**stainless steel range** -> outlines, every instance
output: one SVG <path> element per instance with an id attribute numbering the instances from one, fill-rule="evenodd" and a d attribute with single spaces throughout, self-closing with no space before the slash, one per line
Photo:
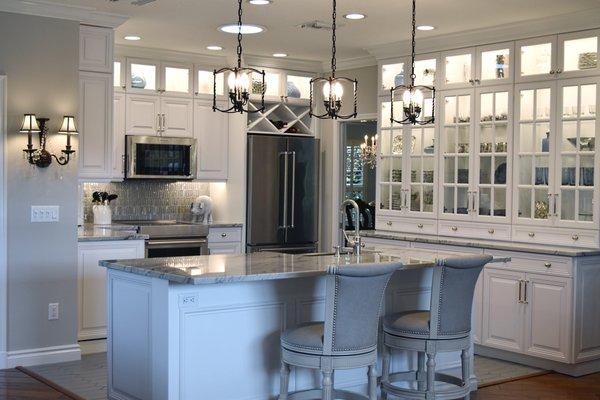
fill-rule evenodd
<path id="1" fill-rule="evenodd" d="M 156 220 L 152 221 L 114 221 L 119 224 L 136 226 L 138 233 L 148 235 L 149 239 L 146 240 L 145 251 L 146 258 L 187 256 L 204 255 L 209 255 L 207 236 L 208 236 L 208 227 L 207 225 L 171 220 Z"/>

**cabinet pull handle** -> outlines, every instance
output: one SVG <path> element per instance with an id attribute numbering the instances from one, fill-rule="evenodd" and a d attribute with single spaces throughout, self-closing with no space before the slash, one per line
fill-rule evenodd
<path id="1" fill-rule="evenodd" d="M 475 81 L 473 79 L 469 79 L 469 81 L 468 82 L 473 85 L 474 85 Z"/>
<path id="2" fill-rule="evenodd" d="M 555 73 L 555 70 L 550 70 L 549 74 L 550 73 L 552 75 L 556 74 Z"/>
<path id="3" fill-rule="evenodd" d="M 387 223 L 387 226 L 392 226 L 392 221 L 387 221 L 386 225 Z"/>
<path id="4" fill-rule="evenodd" d="M 523 280 L 520 279 L 518 282 L 518 303 L 523 303 L 522 298 L 522 288 Z"/>
<path id="5" fill-rule="evenodd" d="M 200 94 L 198 93 L 200 92 L 196 91 L 195 90 L 194 95 L 198 96 Z"/>
<path id="6" fill-rule="evenodd" d="M 546 268 L 550 268 L 552 265 L 552 263 L 550 262 L 545 262 L 544 265 Z"/>
<path id="7" fill-rule="evenodd" d="M 127 162 L 126 159 L 126 155 L 122 155 L 122 173 L 124 174 L 126 170 L 126 166 Z"/>
<path id="8" fill-rule="evenodd" d="M 572 235 L 572 239 L 573 241 L 577 241 L 579 240 L 579 236 L 577 234 L 573 234 L 575 235 Z"/>
<path id="9" fill-rule="evenodd" d="M 126 85 L 124 84 L 120 86 L 122 87 L 121 88 L 124 90 L 126 89 Z"/>
<path id="10" fill-rule="evenodd" d="M 529 281 L 527 280 L 524 281 L 523 294 L 523 302 L 524 304 L 528 304 L 528 295 L 527 297 L 528 289 L 528 285 Z"/>
<path id="11" fill-rule="evenodd" d="M 227 233 L 221 233 L 221 237 L 223 238 L 227 237 Z"/>
<path id="12" fill-rule="evenodd" d="M 163 113 L 162 116 L 162 131 L 164 134 L 164 132 L 166 128 L 166 114 Z"/>
<path id="13" fill-rule="evenodd" d="M 493 235 L 495 232 L 495 230 L 494 229 L 490 229 L 489 228 L 488 233 Z"/>
<path id="14" fill-rule="evenodd" d="M 160 134 L 161 132 L 161 114 L 157 114 L 157 133 Z"/>
<path id="15" fill-rule="evenodd" d="M 560 74 L 564 71 L 561 69 L 560 69 L 556 70 L 557 75 L 558 74 Z"/>
<path id="16" fill-rule="evenodd" d="M 420 223 L 416 226 L 420 229 L 424 228 L 423 227 L 423 224 L 421 223 Z"/>
<path id="17" fill-rule="evenodd" d="M 482 83 L 481 82 L 480 79 L 475 79 L 475 83 L 478 84 Z"/>
<path id="18" fill-rule="evenodd" d="M 458 229 L 458 227 L 456 226 L 452 226 L 451 229 L 452 231 L 456 232 Z"/>
<path id="19" fill-rule="evenodd" d="M 531 238 L 535 237 L 535 232 L 530 232 L 529 231 L 528 236 Z"/>

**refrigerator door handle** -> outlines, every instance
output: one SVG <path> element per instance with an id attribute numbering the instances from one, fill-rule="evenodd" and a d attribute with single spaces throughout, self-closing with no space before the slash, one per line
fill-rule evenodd
<path id="1" fill-rule="evenodd" d="M 284 185 L 283 196 L 284 194 L 283 203 L 283 225 L 279 225 L 279 229 L 285 229 L 287 228 L 288 194 L 288 164 L 289 164 L 288 160 L 289 152 L 285 151 L 279 153 L 279 157 L 284 156 Z"/>
<path id="2" fill-rule="evenodd" d="M 287 227 L 294 229 L 295 207 L 295 193 L 296 179 L 295 175 L 296 171 L 296 152 L 292 150 L 291 154 L 292 158 L 292 183 L 291 204 L 291 223 L 292 224 Z"/>

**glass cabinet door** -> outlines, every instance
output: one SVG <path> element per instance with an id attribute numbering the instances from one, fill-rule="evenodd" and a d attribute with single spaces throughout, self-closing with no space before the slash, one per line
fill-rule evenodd
<path id="1" fill-rule="evenodd" d="M 477 70 L 476 83 L 497 85 L 503 83 L 512 82 L 513 76 L 512 60 L 513 46 L 512 42 L 500 45 L 477 47 Z"/>
<path id="2" fill-rule="evenodd" d="M 127 79 L 127 92 L 148 93 L 154 93 L 159 92 L 162 88 L 160 87 L 159 74 L 160 67 L 159 63 L 148 60 L 138 59 L 132 59 L 128 58 L 127 60 L 129 73 Z"/>
<path id="3" fill-rule="evenodd" d="M 428 55 L 422 55 L 418 56 L 415 62 L 415 76 L 416 74 L 415 83 L 416 85 L 435 86 L 437 83 L 436 79 L 437 73 L 437 56 Z M 410 70 L 408 74 L 410 77 Z"/>
<path id="4" fill-rule="evenodd" d="M 172 63 L 163 63 L 161 66 L 161 91 L 166 94 L 172 96 L 190 96 L 192 93 L 193 82 L 192 69 L 191 65 L 187 65 Z"/>
<path id="5" fill-rule="evenodd" d="M 407 128 L 408 137 L 410 138 L 409 156 L 407 160 L 409 167 L 405 170 L 410 171 L 410 182 L 406 201 L 408 210 L 411 212 L 435 214 L 434 206 L 435 202 L 434 193 L 435 193 L 434 186 L 437 180 L 435 178 L 436 165 L 435 154 L 435 127 L 433 125 L 413 126 Z"/>
<path id="6" fill-rule="evenodd" d="M 286 75 L 286 82 L 285 95 L 287 99 L 299 99 L 306 100 L 310 99 L 310 82 L 312 78 L 309 76 L 304 76 L 290 73 Z"/>
<path id="7" fill-rule="evenodd" d="M 399 63 L 385 64 L 381 66 L 381 78 L 380 86 L 379 90 L 380 94 L 389 96 L 389 90 L 393 87 L 409 83 L 410 77 L 410 71 L 405 69 L 405 62 L 397 62 Z M 410 66 L 407 67 L 410 69 Z"/>
<path id="8" fill-rule="evenodd" d="M 512 90 L 509 86 L 500 88 L 478 89 L 476 97 L 478 118 L 475 128 L 475 142 L 476 166 L 475 171 L 479 171 L 473 177 L 475 185 L 473 196 L 475 197 L 476 213 L 478 217 L 483 218 L 491 217 L 501 220 L 508 220 L 509 192 L 508 188 L 511 169 L 509 154 L 511 144 L 512 132 L 509 113 L 511 109 Z"/>
<path id="9" fill-rule="evenodd" d="M 589 78 L 580 83 L 571 81 L 563 82 L 559 85 L 558 93 L 557 160 L 557 190 L 554 194 L 555 212 L 561 224 L 593 224 L 597 219 L 595 212 L 594 201 L 597 190 L 595 184 L 595 167 L 597 163 L 595 144 L 598 129 L 597 116 L 598 108 L 597 104 L 598 90 L 597 80 Z"/>
<path id="10" fill-rule="evenodd" d="M 549 167 L 553 161 L 552 152 L 554 148 L 554 140 L 552 118 L 553 113 L 554 85 L 541 84 L 517 87 L 515 99 L 515 155 L 515 176 L 516 188 L 513 199 L 516 211 L 516 218 L 521 222 L 528 222 L 542 224 L 549 223 L 553 213 L 550 200 L 552 189 L 553 170 Z"/>
<path id="11" fill-rule="evenodd" d="M 473 209 L 470 185 L 470 178 L 472 142 L 472 124 L 471 112 L 474 108 L 472 90 L 460 92 L 449 92 L 443 96 L 441 107 L 442 114 L 440 139 L 441 167 L 441 218 L 456 217 L 470 218 Z"/>
<path id="12" fill-rule="evenodd" d="M 127 89 L 126 74 L 126 69 L 127 63 L 126 65 L 125 59 L 119 58 L 114 61 L 113 66 L 113 84 L 115 91 L 119 92 L 123 92 Z"/>
<path id="13" fill-rule="evenodd" d="M 600 42 L 599 38 L 600 34 L 600 30 L 581 32 L 570 34 L 559 35 L 558 40 L 559 59 L 557 72 L 561 78 L 596 75 L 600 72 L 600 64 L 598 59 L 598 55 L 600 51 Z"/>
<path id="14" fill-rule="evenodd" d="M 401 212 L 404 206 L 404 197 L 403 184 L 406 174 L 403 173 L 403 131 L 402 126 L 392 125 L 390 122 L 391 102 L 383 102 L 381 105 L 381 115 L 379 139 L 380 141 L 379 148 L 380 156 L 377 167 L 377 172 L 379 175 L 379 210 L 392 211 Z M 401 102 L 394 102 L 394 108 L 403 106 Z"/>
<path id="15" fill-rule="evenodd" d="M 553 79 L 555 75 L 556 40 L 556 36 L 551 36 L 515 42 L 516 44 L 517 60 L 516 64 L 518 69 L 516 80 L 519 82 L 525 82 L 546 79 Z"/>
<path id="16" fill-rule="evenodd" d="M 195 95 L 200 96 L 204 95 L 207 96 L 212 96 L 213 94 L 215 81 L 214 74 L 214 70 L 204 69 L 198 68 L 196 72 L 196 86 Z M 221 73 L 216 76 L 216 89 L 217 95 L 224 95 L 225 91 L 224 86 L 225 78 L 223 73 Z"/>
<path id="17" fill-rule="evenodd" d="M 474 50 L 463 50 L 461 51 L 455 51 L 444 53 L 442 57 L 442 64 L 444 69 L 443 74 L 443 86 L 446 88 L 467 87 L 474 84 L 475 60 Z"/>

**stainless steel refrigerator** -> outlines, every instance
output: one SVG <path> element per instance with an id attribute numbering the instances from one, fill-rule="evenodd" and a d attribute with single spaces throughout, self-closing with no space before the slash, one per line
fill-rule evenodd
<path id="1" fill-rule="evenodd" d="M 319 140 L 313 138 L 252 134 L 248 134 L 247 217 L 247 252 L 266 251 L 277 251 L 291 253 L 299 253 L 316 252 L 318 245 L 318 197 L 319 167 Z"/>

